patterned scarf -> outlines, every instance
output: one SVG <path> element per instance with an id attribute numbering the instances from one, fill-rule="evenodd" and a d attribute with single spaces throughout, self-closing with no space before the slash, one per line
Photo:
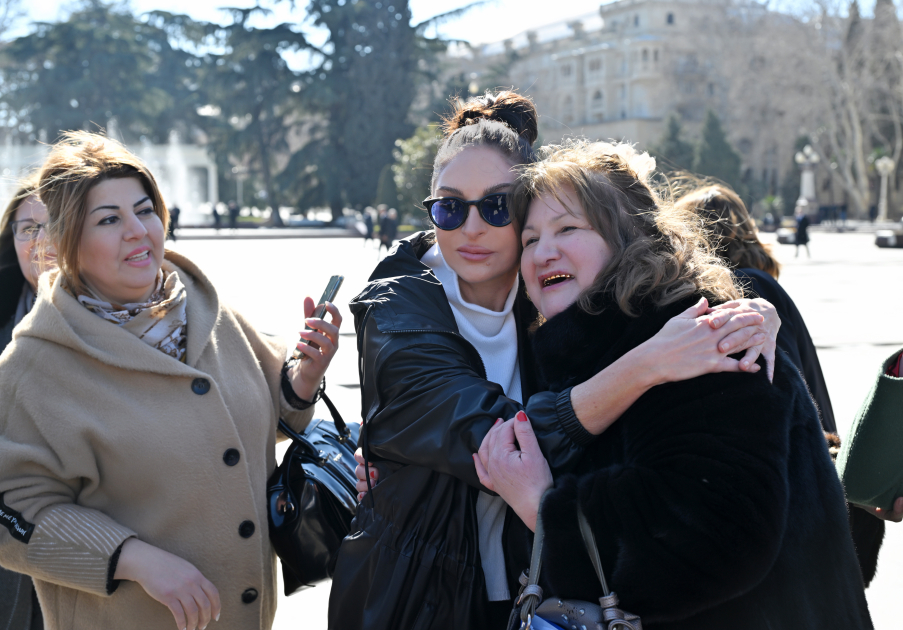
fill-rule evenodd
<path id="1" fill-rule="evenodd" d="M 83 305 L 98 316 L 119 326 L 130 332 L 149 345 L 182 362 L 186 360 L 187 298 L 185 289 L 176 272 L 171 272 L 165 278 L 162 269 L 158 276 L 155 291 L 146 303 L 112 304 L 96 297 L 89 289 L 91 296 L 79 295 L 77 299 Z"/>

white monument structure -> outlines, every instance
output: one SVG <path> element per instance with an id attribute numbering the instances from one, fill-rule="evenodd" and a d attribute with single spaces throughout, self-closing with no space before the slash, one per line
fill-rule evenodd
<path id="1" fill-rule="evenodd" d="M 178 134 L 173 130 L 166 145 L 143 143 L 128 147 L 143 160 L 153 174 L 168 206 L 177 206 L 181 209 L 180 224 L 185 225 L 209 224 L 212 220 L 212 207 L 219 202 L 217 170 L 216 164 L 204 147 L 181 144 Z M 14 144 L 10 140 L 0 147 L 0 205 L 4 206 L 15 192 L 22 178 L 41 166 L 50 149 L 49 144 Z"/>
<path id="2" fill-rule="evenodd" d="M 893 173 L 895 165 L 894 160 L 887 156 L 882 156 L 875 161 L 875 166 L 881 178 L 880 183 L 880 193 L 878 207 L 878 221 L 882 222 L 887 220 L 888 204 L 888 178 Z"/>
<path id="3" fill-rule="evenodd" d="M 801 181 L 800 196 L 797 202 L 798 206 L 802 200 L 806 200 L 806 205 L 817 207 L 817 203 L 815 183 L 815 169 L 820 160 L 819 156 L 810 145 L 806 145 L 802 150 L 796 153 L 794 159 L 801 169 Z"/>

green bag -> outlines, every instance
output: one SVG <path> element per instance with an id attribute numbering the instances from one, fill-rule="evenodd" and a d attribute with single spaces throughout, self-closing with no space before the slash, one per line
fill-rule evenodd
<path id="1" fill-rule="evenodd" d="M 893 355 L 883 362 L 877 380 L 865 400 L 839 453 L 836 464 L 848 501 L 853 504 L 890 510 L 896 498 L 903 495 L 903 378 L 890 377 L 885 373 L 901 353 L 898 349 Z"/>

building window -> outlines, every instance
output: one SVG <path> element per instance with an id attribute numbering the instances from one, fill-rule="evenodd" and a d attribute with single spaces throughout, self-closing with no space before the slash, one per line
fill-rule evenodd
<path id="1" fill-rule="evenodd" d="M 649 53 L 648 49 L 643 49 L 642 52 L 642 60 L 644 64 L 648 63 L 649 57 Z"/>
<path id="2" fill-rule="evenodd" d="M 715 90 L 714 84 L 712 83 L 708 83 L 707 88 L 707 92 L 708 96 L 714 96 Z"/>
<path id="3" fill-rule="evenodd" d="M 566 96 L 563 102 L 563 108 L 562 117 L 565 124 L 571 124 L 574 120 L 574 102 L 572 96 Z"/>
<path id="4" fill-rule="evenodd" d="M 654 63 L 658 63 L 659 59 L 659 52 L 656 48 L 653 53 L 653 57 Z"/>
<path id="5" fill-rule="evenodd" d="M 597 122 L 601 122 L 604 118 L 604 99 L 601 90 L 597 90 L 593 95 L 591 105 L 592 119 Z"/>
<path id="6" fill-rule="evenodd" d="M 639 26 L 640 19 L 638 15 L 635 15 L 634 18 L 634 26 L 637 27 Z"/>
<path id="7" fill-rule="evenodd" d="M 597 73 L 601 71 L 602 67 L 602 60 L 598 58 L 594 58 L 589 60 L 588 64 L 588 68 L 590 73 Z"/>
<path id="8" fill-rule="evenodd" d="M 561 67 L 561 75 L 564 77 L 570 77 L 571 75 L 572 69 L 570 64 L 563 64 Z"/>
<path id="9" fill-rule="evenodd" d="M 669 12 L 666 17 L 666 21 L 668 25 L 672 25 L 675 23 L 675 19 L 674 14 Z"/>

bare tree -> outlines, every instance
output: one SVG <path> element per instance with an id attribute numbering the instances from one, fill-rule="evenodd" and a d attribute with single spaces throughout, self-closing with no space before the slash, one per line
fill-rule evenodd
<path id="1" fill-rule="evenodd" d="M 903 152 L 903 97 L 900 86 L 900 63 L 896 60 L 903 52 L 903 36 L 891 2 L 889 15 L 882 14 L 880 1 L 875 19 L 863 19 L 854 0 L 846 17 L 841 17 L 837 6 L 826 2 L 819 6 L 819 13 L 812 21 L 815 28 L 809 51 L 819 79 L 817 97 L 824 107 L 807 130 L 815 148 L 830 167 L 828 171 L 845 192 L 856 216 L 863 218 L 867 215 L 871 199 L 871 181 L 874 176 L 872 163 L 879 154 L 886 153 L 898 160 Z"/>
<path id="2" fill-rule="evenodd" d="M 0 39 L 3 39 L 15 24 L 19 20 L 27 15 L 23 7 L 22 0 L 0 0 Z"/>

